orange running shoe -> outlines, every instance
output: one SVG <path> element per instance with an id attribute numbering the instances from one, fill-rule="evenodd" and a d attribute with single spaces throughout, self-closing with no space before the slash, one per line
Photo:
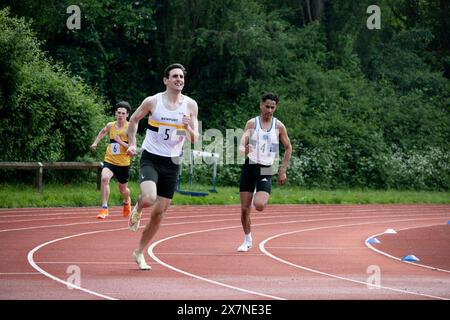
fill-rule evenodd
<path id="1" fill-rule="evenodd" d="M 131 211 L 131 200 L 132 199 L 128 198 L 128 203 L 124 203 L 123 205 L 123 209 L 122 214 L 123 212 L 123 217 L 127 218 L 129 215 Z"/>
<path id="2" fill-rule="evenodd" d="M 97 219 L 105 219 L 109 214 L 109 210 L 106 208 L 102 208 L 97 216 Z"/>

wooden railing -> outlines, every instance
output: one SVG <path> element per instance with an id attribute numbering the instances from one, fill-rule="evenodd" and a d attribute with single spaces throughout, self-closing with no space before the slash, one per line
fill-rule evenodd
<path id="1" fill-rule="evenodd" d="M 91 169 L 97 169 L 97 189 L 100 189 L 101 179 L 101 174 L 103 163 L 101 162 L 0 162 L 0 169 L 17 169 L 24 170 L 22 169 L 36 170 L 36 187 L 38 192 L 42 193 L 43 189 L 43 173 L 44 169 L 76 169 L 80 170 Z"/>

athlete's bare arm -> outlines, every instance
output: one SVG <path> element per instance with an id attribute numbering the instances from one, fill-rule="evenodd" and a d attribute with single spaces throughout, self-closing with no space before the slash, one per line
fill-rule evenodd
<path id="1" fill-rule="evenodd" d="M 195 100 L 190 99 L 188 103 L 187 109 L 188 115 L 183 116 L 183 124 L 186 132 L 186 136 L 188 140 L 192 143 L 196 143 L 198 140 L 199 135 L 198 128 L 198 106 Z"/>
<path id="2" fill-rule="evenodd" d="M 127 131 L 128 139 L 128 144 L 127 155 L 133 156 L 137 154 L 136 139 L 136 135 L 138 127 L 139 121 L 145 117 L 146 115 L 151 114 L 154 110 L 156 106 L 156 96 L 154 95 L 146 98 L 131 116 L 129 122 Z"/>
<path id="3" fill-rule="evenodd" d="M 239 149 L 240 152 L 246 155 L 250 153 L 252 151 L 252 147 L 249 143 L 250 138 L 252 130 L 256 129 L 255 128 L 255 118 L 248 120 L 245 126 L 243 135 L 240 142 Z"/>
<path id="4" fill-rule="evenodd" d="M 283 185 L 284 185 L 287 179 L 286 173 L 287 169 L 292 153 L 292 148 L 289 137 L 287 133 L 287 129 L 286 128 L 282 122 L 278 120 L 278 124 L 279 136 L 280 141 L 283 145 L 285 151 L 283 159 L 282 164 L 279 169 L 278 182 L 278 184 Z"/>
<path id="5" fill-rule="evenodd" d="M 110 129 L 112 125 L 112 123 L 108 123 L 105 127 L 100 130 L 95 140 L 91 146 L 89 147 L 94 151 L 95 151 L 100 140 L 108 133 L 109 133 Z"/>

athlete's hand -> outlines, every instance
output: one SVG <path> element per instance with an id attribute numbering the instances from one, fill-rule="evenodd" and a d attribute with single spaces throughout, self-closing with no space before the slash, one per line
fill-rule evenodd
<path id="1" fill-rule="evenodd" d="M 93 143 L 90 147 L 91 150 L 96 151 L 97 145 L 96 143 Z"/>
<path id="2" fill-rule="evenodd" d="M 137 150 L 136 146 L 129 146 L 127 150 L 127 154 L 130 156 L 133 156 L 137 155 Z"/>
<path id="3" fill-rule="evenodd" d="M 253 151 L 253 149 L 252 145 L 248 144 L 245 147 L 241 145 L 239 148 L 239 151 L 243 154 L 247 155 Z"/>
<path id="4" fill-rule="evenodd" d="M 183 115 L 182 122 L 185 129 L 187 129 L 190 123 L 190 119 L 191 120 L 189 115 Z"/>
<path id="5" fill-rule="evenodd" d="M 279 185 L 283 185 L 285 184 L 287 180 L 286 171 L 282 169 L 280 169 L 278 176 L 278 183 Z"/>

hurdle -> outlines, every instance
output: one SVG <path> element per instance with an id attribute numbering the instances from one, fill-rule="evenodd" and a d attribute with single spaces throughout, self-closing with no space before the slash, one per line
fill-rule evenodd
<path id="1" fill-rule="evenodd" d="M 213 188 L 207 191 L 214 193 L 217 193 L 216 186 L 217 167 L 219 156 L 219 154 L 196 150 L 192 150 L 189 154 L 189 190 L 187 191 L 181 189 L 181 185 L 183 165 L 183 161 L 181 161 L 178 179 L 177 183 L 176 192 L 186 195 L 195 196 L 206 196 L 209 194 L 208 192 L 192 191 L 193 176 L 194 170 L 194 158 L 204 158 L 202 159 L 208 158 L 212 159 L 213 165 L 213 173 L 212 182 Z"/>

